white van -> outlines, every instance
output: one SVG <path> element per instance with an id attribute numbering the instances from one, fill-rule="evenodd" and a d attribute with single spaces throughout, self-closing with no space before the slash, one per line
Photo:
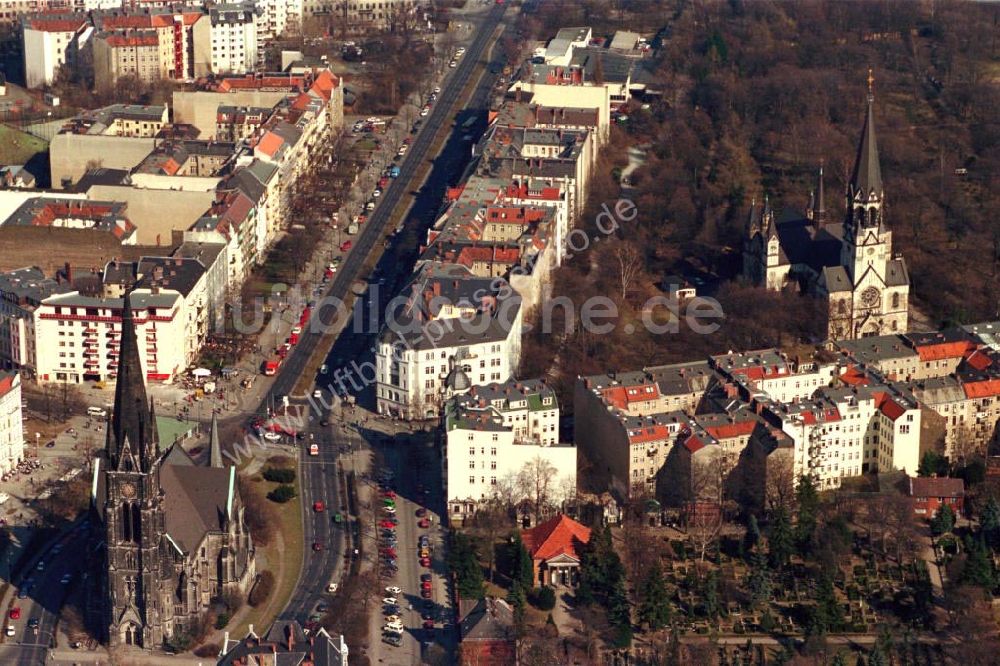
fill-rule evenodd
<path id="1" fill-rule="evenodd" d="M 103 419 L 107 417 L 107 413 L 105 409 L 95 406 L 91 406 L 93 407 L 88 407 L 87 412 L 88 416 Z"/>

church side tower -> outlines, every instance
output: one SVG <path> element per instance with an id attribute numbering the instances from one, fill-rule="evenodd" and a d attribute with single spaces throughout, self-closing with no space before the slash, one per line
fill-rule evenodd
<path id="1" fill-rule="evenodd" d="M 159 646 L 163 640 L 159 603 L 159 556 L 160 536 L 164 531 L 162 496 L 159 479 L 159 453 L 154 411 L 147 397 L 135 329 L 129 291 L 123 298 L 119 365 L 113 413 L 107 434 L 105 483 L 107 491 L 104 509 L 105 537 L 107 552 L 106 590 L 108 602 L 108 636 L 110 645 L 135 645 L 149 648 Z"/>

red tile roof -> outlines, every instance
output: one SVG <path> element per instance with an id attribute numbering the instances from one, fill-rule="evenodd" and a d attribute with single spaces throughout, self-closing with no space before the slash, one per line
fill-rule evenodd
<path id="1" fill-rule="evenodd" d="M 535 527 L 522 532 L 522 541 L 534 560 L 548 560 L 560 555 L 567 555 L 579 561 L 580 556 L 576 550 L 578 546 L 589 542 L 591 530 L 565 515 L 561 514 Z"/>
<path id="2" fill-rule="evenodd" d="M 967 398 L 973 398 L 990 397 L 1000 395 L 1000 379 L 990 379 L 986 380 L 973 382 L 967 382 L 962 385 Z"/>
<path id="3" fill-rule="evenodd" d="M 876 407 L 886 416 L 892 421 L 896 420 L 905 413 L 906 409 L 889 395 L 889 394 L 882 392 L 874 394 L 876 403 Z"/>
<path id="4" fill-rule="evenodd" d="M 869 380 L 866 374 L 853 365 L 850 365 L 839 378 L 844 383 L 851 386 L 862 385 L 868 384 Z"/>
<path id="5" fill-rule="evenodd" d="M 969 352 L 975 349 L 975 345 L 970 341 L 956 341 L 937 344 L 920 345 L 916 347 L 920 360 L 925 361 L 938 360 L 950 358 L 960 358 L 965 356 Z"/>
<path id="6" fill-rule="evenodd" d="M 15 373 L 4 374 L 0 373 L 0 396 L 4 396 L 12 390 L 14 386 L 14 381 L 17 376 Z"/>
<path id="7" fill-rule="evenodd" d="M 989 355 L 980 350 L 976 350 L 966 357 L 966 362 L 972 367 L 981 371 L 992 365 L 993 362 Z"/>
<path id="8" fill-rule="evenodd" d="M 658 424 L 651 426 L 645 426 L 640 428 L 628 430 L 628 438 L 630 444 L 642 444 L 646 443 L 666 440 L 670 435 L 670 429 L 666 426 Z"/>
<path id="9" fill-rule="evenodd" d="M 143 33 L 129 35 L 109 35 L 105 40 L 109 46 L 116 47 L 137 47 L 141 46 L 150 47 L 158 47 L 159 42 L 156 34 Z"/>
<path id="10" fill-rule="evenodd" d="M 332 91 L 340 85 L 340 79 L 328 70 L 323 70 L 316 78 L 310 90 L 312 92 L 322 97 L 325 101 L 329 101 L 332 95 Z"/>
<path id="11" fill-rule="evenodd" d="M 964 497 L 964 483 L 962 479 L 946 477 L 909 477 L 909 496 L 923 497 L 948 497 L 953 498 Z"/>
<path id="12" fill-rule="evenodd" d="M 757 422 L 751 419 L 739 422 L 723 424 L 715 426 L 709 426 L 704 429 L 716 439 L 725 439 L 747 435 L 751 434 L 755 427 Z"/>
<path id="13" fill-rule="evenodd" d="M 267 132 L 261 139 L 257 145 L 257 149 L 267 156 L 272 157 L 275 155 L 284 142 L 284 140 L 274 132 Z"/>
<path id="14" fill-rule="evenodd" d="M 620 409 L 628 409 L 628 404 L 636 402 L 642 402 L 659 399 L 660 395 L 658 385 L 653 383 L 628 386 L 620 386 L 608 387 L 602 391 L 602 396 L 605 402 L 614 406 Z"/>
<path id="15" fill-rule="evenodd" d="M 54 17 L 39 16 L 29 18 L 26 22 L 26 26 L 30 29 L 37 31 L 48 32 L 75 32 L 82 28 L 86 20 L 84 17 L 79 18 L 52 16 Z"/>

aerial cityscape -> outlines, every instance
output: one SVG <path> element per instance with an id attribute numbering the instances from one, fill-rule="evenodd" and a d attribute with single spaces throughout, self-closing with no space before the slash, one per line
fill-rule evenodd
<path id="1" fill-rule="evenodd" d="M 772 666 L 976 666 L 1000 663 L 1000 2 L 952 0 L 0 0 L 0 665 L 439 666 Z"/>

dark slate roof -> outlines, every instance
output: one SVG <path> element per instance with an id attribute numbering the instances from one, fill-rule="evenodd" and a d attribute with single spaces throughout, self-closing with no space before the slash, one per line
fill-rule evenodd
<path id="1" fill-rule="evenodd" d="M 221 445 L 221 441 L 219 437 L 217 415 L 213 413 L 210 430 L 209 447 L 209 466 L 216 468 L 223 468 Z"/>
<path id="2" fill-rule="evenodd" d="M 501 599 L 485 598 L 480 600 L 461 620 L 461 635 L 463 641 L 472 640 L 514 640 L 513 627 L 513 611 L 509 604 Z"/>
<path id="3" fill-rule="evenodd" d="M 776 226 L 780 247 L 786 261 L 791 264 L 808 266 L 818 274 L 826 267 L 839 266 L 842 243 L 843 227 L 842 223 L 833 223 L 818 227 L 805 217 L 779 222 Z"/>
<path id="4" fill-rule="evenodd" d="M 151 288 L 155 286 L 176 291 L 187 297 L 207 270 L 199 259 L 180 257 L 152 257 L 146 256 L 141 258 L 138 264 L 138 272 L 140 276 L 139 286 L 145 288 Z"/>
<path id="5" fill-rule="evenodd" d="M 887 262 L 887 274 L 885 278 L 885 284 L 890 287 L 899 286 L 905 286 L 910 284 L 908 273 L 904 259 L 898 258 Z"/>
<path id="6" fill-rule="evenodd" d="M 859 193 L 866 199 L 872 193 L 881 196 L 883 188 L 873 114 L 873 97 L 869 95 L 865 119 L 854 168 L 851 178 L 852 195 Z"/>
<path id="7" fill-rule="evenodd" d="M 225 525 L 229 487 L 230 468 L 221 468 L 165 464 L 160 468 L 160 483 L 164 493 L 164 512 L 166 532 L 177 546 L 187 554 L 198 546 L 208 532 L 223 530 Z"/>
<path id="8" fill-rule="evenodd" d="M 278 620 L 263 638 L 251 633 L 241 640 L 228 639 L 224 648 L 224 653 L 218 662 L 218 666 L 231 666 L 260 663 L 272 666 L 299 666 L 307 663 L 316 666 L 339 666 L 346 661 L 346 655 L 341 655 L 341 641 L 330 636 L 323 627 L 307 638 L 298 622 Z"/>
<path id="9" fill-rule="evenodd" d="M 162 464 L 166 465 L 187 466 L 195 466 L 195 462 L 179 443 L 175 442 L 168 450 L 162 460 Z"/>

